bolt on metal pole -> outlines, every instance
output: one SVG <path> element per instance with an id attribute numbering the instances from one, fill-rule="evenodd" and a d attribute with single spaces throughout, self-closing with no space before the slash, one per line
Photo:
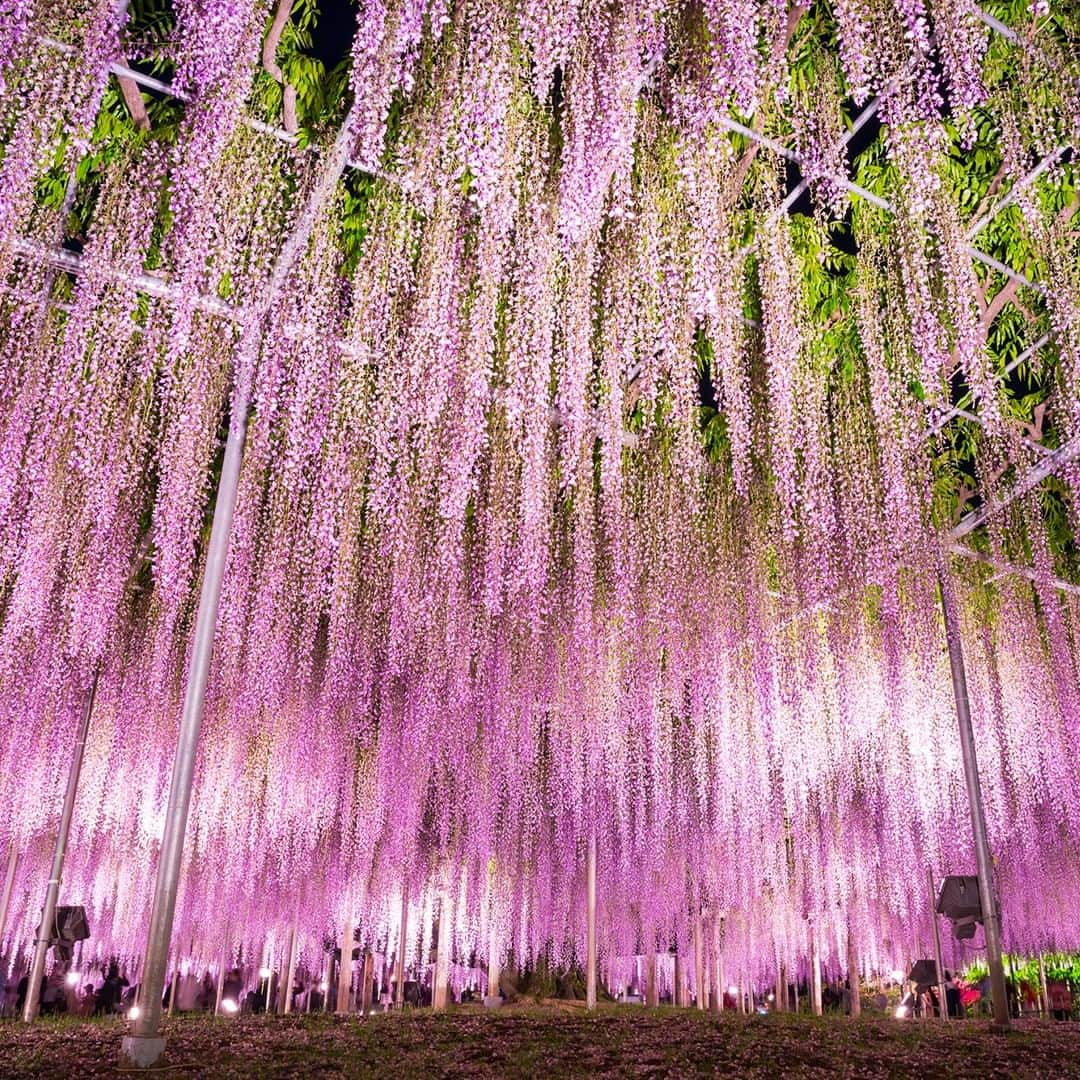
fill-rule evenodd
<path id="1" fill-rule="evenodd" d="M 989 848 L 966 681 L 966 675 L 954 592 L 948 566 L 943 563 L 938 571 L 946 636 L 957 715 L 963 764 L 971 817 L 991 990 L 994 1020 L 999 1027 L 1009 1027 L 1010 1019 L 1002 957 L 1000 930 L 1000 915 L 997 907 L 992 857 Z"/>
<path id="2" fill-rule="evenodd" d="M 939 1000 L 939 1011 L 941 1020 L 948 1020 L 949 1014 L 943 964 L 940 928 L 936 907 L 936 898 L 932 868 L 927 866 L 926 875 L 933 933 L 934 952 Z"/>
<path id="3" fill-rule="evenodd" d="M 31 1022 L 36 1019 L 40 1008 L 41 983 L 44 973 L 47 951 L 51 944 L 59 892 L 76 795 L 84 757 L 86 741 L 97 688 L 98 674 L 95 670 L 84 704 L 76 735 L 50 874 L 29 977 L 23 1015 L 24 1022 Z"/>

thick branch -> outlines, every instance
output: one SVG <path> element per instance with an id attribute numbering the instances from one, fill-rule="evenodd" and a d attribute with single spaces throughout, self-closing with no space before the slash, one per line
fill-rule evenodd
<path id="1" fill-rule="evenodd" d="M 152 126 L 138 85 L 130 78 L 118 75 L 117 80 L 126 106 L 135 124 L 140 130 L 149 131 Z"/>
<path id="2" fill-rule="evenodd" d="M 264 70 L 283 87 L 283 124 L 286 131 L 292 134 L 297 131 L 296 104 L 296 93 L 295 88 L 286 83 L 283 71 L 276 61 L 276 54 L 284 28 L 290 18 L 292 9 L 292 0 L 278 0 L 273 21 L 264 41 L 262 51 L 262 63 Z"/>

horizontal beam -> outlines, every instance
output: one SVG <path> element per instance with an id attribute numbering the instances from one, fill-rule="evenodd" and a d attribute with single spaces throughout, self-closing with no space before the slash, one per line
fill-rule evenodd
<path id="1" fill-rule="evenodd" d="M 951 412 L 952 416 L 973 422 L 985 428 L 986 422 L 979 416 L 964 408 L 954 408 Z M 1022 436 L 1022 443 L 1038 455 L 1046 455 L 1053 452 L 1050 448 L 1026 436 Z"/>
<path id="2" fill-rule="evenodd" d="M 994 30 L 1003 37 L 1014 43 L 1019 41 L 1019 37 L 1016 32 L 995 17 L 977 7 L 973 9 L 975 16 L 987 26 Z"/>
<path id="3" fill-rule="evenodd" d="M 1080 456 L 1080 435 L 1077 435 L 1032 466 L 1023 475 L 1010 489 L 1009 493 L 1001 498 L 993 500 L 964 516 L 949 534 L 952 540 L 960 540 L 984 523 L 991 517 L 1005 509 L 1014 501 L 1053 474 L 1058 468 Z"/>
<path id="4" fill-rule="evenodd" d="M 1036 582 L 1040 581 L 1040 576 L 1033 568 L 1011 564 L 976 551 L 964 544 L 956 543 L 949 549 L 952 553 L 971 560 L 980 562 L 998 571 L 998 575 L 1011 575 L 1021 577 Z M 1080 596 L 1080 587 L 1059 577 L 1052 577 L 1049 582 L 1058 590 Z"/>
<path id="5" fill-rule="evenodd" d="M 25 238 L 16 238 L 10 244 L 19 254 L 62 271 L 78 274 L 84 271 L 83 256 L 62 248 L 53 248 Z M 98 271 L 109 276 L 114 280 L 128 284 L 136 290 L 151 296 L 176 302 L 180 300 L 181 294 L 166 278 L 144 272 L 132 274 L 128 272 L 99 267 Z M 204 295 L 194 298 L 193 306 L 198 310 L 237 321 L 243 317 L 243 310 L 218 299 Z"/>
<path id="6" fill-rule="evenodd" d="M 1044 334 L 1034 343 L 1022 352 L 1004 368 L 1001 378 L 1003 379 L 1043 347 L 1051 341 L 1049 334 Z M 962 413 L 962 407 L 952 407 L 932 422 L 930 431 L 926 434 L 925 438 L 930 438 L 939 433 L 950 420 Z M 972 391 L 971 404 L 976 403 L 981 395 L 976 391 Z"/>
<path id="7" fill-rule="evenodd" d="M 999 213 L 1013 203 L 1020 192 L 1027 188 L 1045 172 L 1059 161 L 1069 150 L 1069 146 L 1062 146 L 1041 160 L 1036 167 L 1013 184 L 1008 193 L 999 200 L 980 218 L 969 227 L 966 235 L 968 240 L 972 240 Z"/>

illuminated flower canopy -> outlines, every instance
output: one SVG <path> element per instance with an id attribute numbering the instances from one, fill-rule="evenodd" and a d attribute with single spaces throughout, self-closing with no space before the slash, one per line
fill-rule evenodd
<path id="1" fill-rule="evenodd" d="M 688 939 L 691 913 L 721 917 L 731 978 L 799 965 L 818 926 L 824 959 L 844 967 L 849 928 L 867 964 L 890 969 L 930 926 L 924 872 L 971 872 L 971 842 L 937 589 L 943 556 L 956 573 L 981 766 L 1009 948 L 1080 947 L 1080 706 L 1076 529 L 1080 483 L 1080 267 L 1075 219 L 1080 104 L 1076 14 L 1006 1 L 983 11 L 962 0 L 838 0 L 791 7 L 768 0 L 361 0 L 350 55 L 330 68 L 311 54 L 318 5 L 298 0 L 288 22 L 268 0 L 19 0 L 0 7 L 0 841 L 21 851 L 10 934 L 23 946 L 31 933 L 75 724 L 94 673 L 101 673 L 63 894 L 88 906 L 99 951 L 134 953 L 143 942 L 191 630 L 231 403 L 242 386 L 252 402 L 195 791 L 176 938 L 209 957 L 226 939 L 281 949 L 295 910 L 311 962 L 350 912 L 367 942 L 392 943 L 407 887 L 417 950 L 430 940 L 433 897 L 452 896 L 455 950 L 582 955 L 584 843 L 599 840 L 600 950 L 609 960 Z M 254 323 L 300 205 L 343 121 L 352 158 L 266 323 Z M 255 326 L 257 356 L 236 347 Z"/>

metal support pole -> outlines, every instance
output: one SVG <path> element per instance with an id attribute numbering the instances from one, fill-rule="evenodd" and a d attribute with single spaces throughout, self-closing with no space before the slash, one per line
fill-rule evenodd
<path id="1" fill-rule="evenodd" d="M 23 1014 L 23 1021 L 31 1022 L 37 1017 L 40 1007 L 41 984 L 45 969 L 46 956 L 55 926 L 56 910 L 68 840 L 90 721 L 96 694 L 98 675 L 95 670 L 84 704 L 77 731 L 68 777 L 49 879 L 34 951 Z"/>
<path id="2" fill-rule="evenodd" d="M 1000 932 L 1000 915 L 997 907 L 992 857 L 989 848 L 966 681 L 966 676 L 954 593 L 948 566 L 941 566 L 939 577 L 947 645 L 955 698 L 963 764 L 971 817 L 991 990 L 994 1020 L 999 1027 L 1009 1027 L 1010 1020 L 1002 958 Z"/>
<path id="3" fill-rule="evenodd" d="M 449 891 L 443 891 L 440 896 L 438 931 L 438 937 L 436 951 L 436 961 L 432 989 L 432 1006 L 435 1011 L 445 1011 L 448 1004 L 448 992 L 450 941 L 452 915 Z"/>
<path id="4" fill-rule="evenodd" d="M 650 1007 L 656 1007 L 659 1003 L 656 974 L 656 953 L 654 949 L 645 953 L 645 979 L 646 985 L 645 1004 Z"/>
<path id="5" fill-rule="evenodd" d="M 227 957 L 226 947 L 223 947 L 220 954 L 219 970 L 216 982 L 214 1011 L 214 1015 L 219 1015 L 221 1011 L 221 1005 L 223 994 L 223 988 Z"/>
<path id="6" fill-rule="evenodd" d="M 681 953 L 677 946 L 674 958 L 674 969 L 673 1004 L 679 1007 L 685 1007 L 687 1003 L 686 998 L 686 980 Z"/>
<path id="7" fill-rule="evenodd" d="M 816 925 L 811 925 L 811 984 L 812 1006 L 814 1015 L 821 1016 L 823 1011 L 821 974 L 818 935 Z"/>
<path id="8" fill-rule="evenodd" d="M 297 918 L 294 914 L 294 919 L 289 931 L 285 967 L 285 980 L 279 998 L 279 1013 L 288 1015 L 292 1010 L 292 989 L 295 978 L 297 943 Z"/>
<path id="9" fill-rule="evenodd" d="M 179 962 L 178 958 L 174 958 L 174 964 L 173 975 L 170 988 L 169 1001 L 167 1016 L 172 1017 L 175 1011 L 177 994 L 180 974 Z"/>
<path id="10" fill-rule="evenodd" d="M 19 852 L 14 840 L 10 842 L 2 896 L 0 896 L 0 948 L 2 948 L 4 935 L 17 866 L 19 858 Z"/>
<path id="11" fill-rule="evenodd" d="M 142 1068 L 153 1066 L 164 1050 L 165 1042 L 159 1035 L 161 1000 L 183 858 L 183 849 L 206 690 L 209 676 L 221 592 L 239 486 L 239 477 L 245 441 L 249 403 L 248 369 L 258 352 L 269 310 L 284 287 L 309 240 L 321 210 L 335 188 L 347 162 L 353 138 L 355 111 L 350 110 L 296 221 L 296 226 L 282 246 L 262 297 L 246 318 L 236 353 L 236 382 L 231 419 L 217 495 L 194 633 L 192 650 L 151 912 L 143 974 L 145 1005 L 130 1036 L 123 1038 L 122 1056 Z"/>
<path id="12" fill-rule="evenodd" d="M 374 972 L 374 956 L 370 949 L 364 948 L 360 967 L 361 983 L 359 999 L 359 1012 L 362 1017 L 369 1013 L 372 1003 L 372 983 Z"/>
<path id="13" fill-rule="evenodd" d="M 501 972 L 501 962 L 498 936 L 494 924 L 489 927 L 488 950 L 488 960 L 487 965 L 488 969 L 487 992 L 487 997 L 498 997 Z"/>
<path id="14" fill-rule="evenodd" d="M 716 948 L 715 917 L 711 912 L 703 922 L 704 958 L 706 993 L 706 1009 L 714 1013 L 717 1009 L 717 995 L 719 988 L 716 983 L 715 977 L 716 967 L 715 954 Z"/>
<path id="15" fill-rule="evenodd" d="M 586 873 L 586 1004 L 587 1010 L 595 1010 L 597 1006 L 597 950 L 596 927 L 596 869 L 597 849 L 595 829 L 590 834 L 588 843 Z"/>
<path id="16" fill-rule="evenodd" d="M 1050 1012 L 1049 1001 L 1044 957 L 1044 953 L 1041 950 L 1038 957 L 1041 1005 L 1044 1017 L 1050 1017 Z"/>
<path id="17" fill-rule="evenodd" d="M 942 948 L 939 922 L 936 907 L 936 896 L 932 868 L 927 866 L 926 875 L 933 933 L 934 952 L 939 1000 L 939 1010 L 941 1019 L 948 1020 L 948 1007 L 942 955 Z"/>
<path id="18" fill-rule="evenodd" d="M 850 1014 L 853 1019 L 861 1016 L 861 1002 L 858 958 L 853 926 L 849 920 L 847 935 L 847 972 L 850 996 Z"/>
<path id="19" fill-rule="evenodd" d="M 347 1014 L 349 1010 L 349 996 L 352 980 L 352 955 L 353 921 L 351 916 L 346 916 L 342 927 L 340 958 L 338 968 L 338 973 L 336 1003 L 336 1012 L 340 1014 Z"/>
<path id="20" fill-rule="evenodd" d="M 724 943 L 724 918 L 720 917 L 715 931 L 716 959 L 716 979 L 718 987 L 718 1011 L 723 1012 L 725 1008 L 725 997 L 727 990 L 725 978 L 725 971 L 723 947 Z"/>
<path id="21" fill-rule="evenodd" d="M 694 975 L 695 983 L 694 992 L 696 1009 L 703 1010 L 707 1007 L 703 992 L 704 981 L 703 947 L 701 917 L 699 913 L 693 918 L 692 931 L 694 954 Z"/>
<path id="22" fill-rule="evenodd" d="M 408 885 L 404 882 L 402 892 L 401 913 L 395 991 L 395 1006 L 400 1009 L 404 1007 L 404 992 L 407 951 L 408 919 Z"/>

